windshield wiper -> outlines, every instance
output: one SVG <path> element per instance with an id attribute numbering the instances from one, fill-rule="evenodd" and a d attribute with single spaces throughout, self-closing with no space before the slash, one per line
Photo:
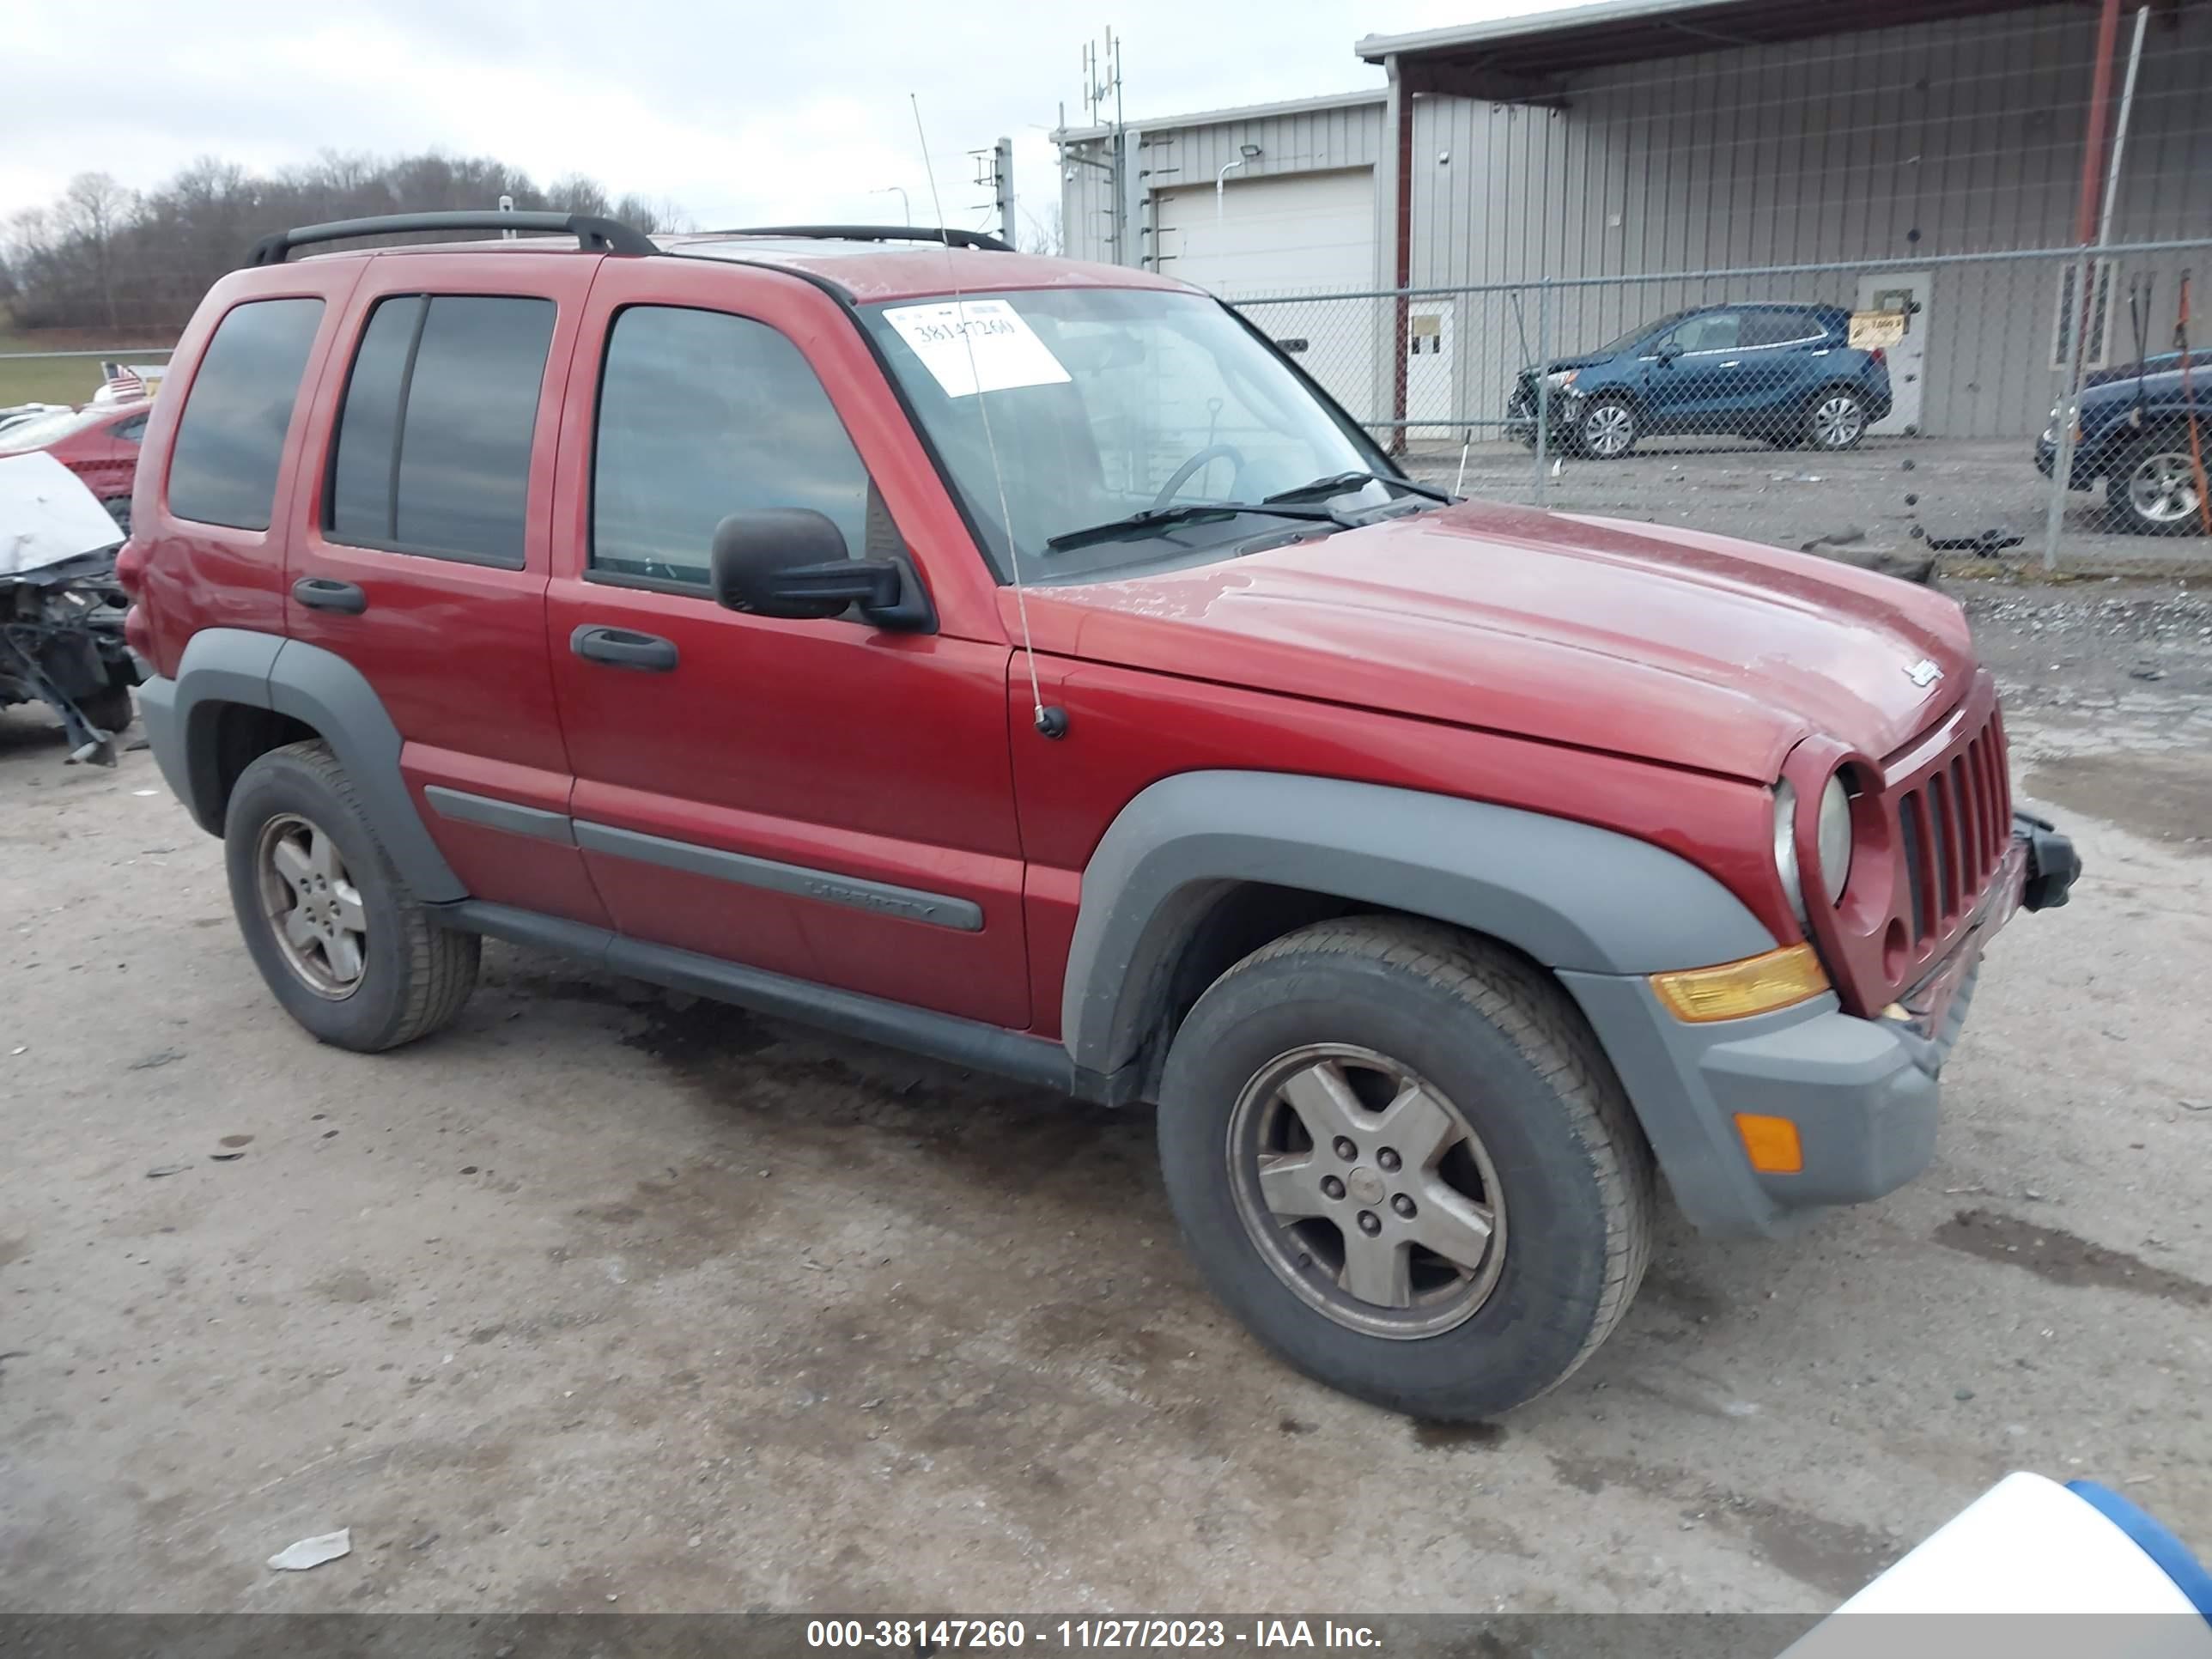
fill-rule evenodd
<path id="1" fill-rule="evenodd" d="M 1146 508 L 1116 520 L 1057 534 L 1046 539 L 1045 547 L 1050 551 L 1060 551 L 1168 526 L 1209 519 L 1255 514 L 1291 520 L 1328 523 L 1339 528 L 1355 528 L 1355 522 L 1323 507 L 1303 507 L 1273 497 L 1260 503 L 1194 503 L 1163 508 Z"/>
<path id="2" fill-rule="evenodd" d="M 1316 499 L 1324 499 L 1374 482 L 1448 505 L 1454 500 L 1449 492 L 1397 477 L 1358 471 L 1349 471 L 1318 478 L 1301 486 L 1264 497 L 1267 504 L 1285 503 Z"/>

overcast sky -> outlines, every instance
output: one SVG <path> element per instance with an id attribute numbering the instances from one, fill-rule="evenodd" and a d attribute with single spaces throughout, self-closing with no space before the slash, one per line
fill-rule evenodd
<path id="1" fill-rule="evenodd" d="M 1060 6 L 996 0 L 947 9 L 901 0 L 817 0 L 813 4 L 707 3 L 699 0 L 358 0 L 331 7 L 288 0 L 88 0 L 10 8 L 8 96 L 0 107 L 0 216 L 50 202 L 75 173 L 95 169 L 144 189 L 202 155 L 270 171 L 328 149 L 389 155 L 431 148 L 495 156 L 543 182 L 573 170 L 678 207 L 700 228 L 784 221 L 897 220 L 903 186 L 918 222 L 933 217 L 907 94 L 918 93 L 946 217 L 955 225 L 983 225 L 989 207 L 964 153 L 1006 134 L 1017 141 L 1017 192 L 1030 211 L 1058 198 L 1048 132 L 1063 101 L 1079 124 L 1083 40 L 1109 21 L 1123 38 L 1124 107 L 1130 119 L 1356 89 L 1382 79 L 1351 51 L 1356 38 L 1572 6 L 1566 0 L 1105 0 L 1090 24 Z"/>

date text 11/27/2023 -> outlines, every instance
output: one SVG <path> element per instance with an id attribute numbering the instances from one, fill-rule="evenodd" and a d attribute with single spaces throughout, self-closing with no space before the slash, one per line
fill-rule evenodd
<path id="1" fill-rule="evenodd" d="M 1010 1652 L 1030 1648 L 1046 1650 L 1162 1651 L 1192 1649 L 1243 1649 L 1265 1652 L 1307 1649 L 1375 1650 L 1381 1646 L 1380 1634 L 1367 1624 L 1298 1618 L 1092 1618 L 1039 1620 L 938 1617 L 895 1620 L 812 1620 L 805 1626 L 809 1649 L 925 1653 L 935 1651 Z"/>

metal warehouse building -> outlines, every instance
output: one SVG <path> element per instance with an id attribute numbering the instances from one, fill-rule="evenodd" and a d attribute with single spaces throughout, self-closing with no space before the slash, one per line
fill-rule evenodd
<path id="1" fill-rule="evenodd" d="M 2138 0 L 2126 0 L 2117 44 L 2097 4 L 1983 0 L 1613 0 L 1577 10 L 1358 41 L 1357 56 L 1384 71 L 1384 86 L 1335 97 L 1061 131 L 1064 223 L 1071 255 L 1154 267 L 1237 299 L 1273 298 L 1249 312 L 1364 418 L 1418 428 L 1492 421 L 1511 375 L 1538 356 L 1589 348 L 1668 309 L 1726 300 L 1781 300 L 1906 313 L 1906 336 L 1891 352 L 1896 409 L 1877 430 L 2012 438 L 2042 426 L 2069 350 L 2074 259 L 1997 256 L 2076 246 L 2087 169 L 2102 183 L 2108 114 L 2092 123 L 2101 55 L 2112 106 L 2120 102 Z M 2148 15 L 2108 224 L 2114 251 L 2099 270 L 2087 334 L 2087 368 L 2133 357 L 2130 284 L 2154 350 L 2171 342 L 2181 267 L 2212 276 L 2212 3 L 2143 0 Z M 1355 301 L 1286 297 L 1389 290 L 1408 296 Z"/>

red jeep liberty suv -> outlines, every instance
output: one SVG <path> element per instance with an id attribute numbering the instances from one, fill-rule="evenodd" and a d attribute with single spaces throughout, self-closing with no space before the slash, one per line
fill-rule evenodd
<path id="1" fill-rule="evenodd" d="M 975 234 L 834 227 L 661 239 L 580 216 L 454 214 L 317 226 L 270 237 L 201 304 L 147 428 L 123 576 L 145 725 L 167 781 L 226 851 L 244 939 L 278 1001 L 319 1040 L 372 1052 L 436 1031 L 469 996 L 483 935 L 571 952 L 617 971 L 1112 1103 L 1156 1103 L 1164 1182 L 1194 1257 L 1221 1299 L 1288 1362 L 1355 1395 L 1437 1419 L 1496 1414 L 1568 1376 L 1623 1316 L 1644 1269 L 1656 1180 L 1699 1227 L 1756 1236 L 1899 1187 L 1932 1155 L 1941 1066 L 1967 1009 L 1985 941 L 2016 909 L 2062 902 L 2079 866 L 2065 837 L 2012 810 L 1997 696 L 1949 599 L 1844 565 L 1693 532 L 1453 500 L 1413 481 L 1266 337 L 1210 296 L 1150 273 L 1023 256 Z M 516 228 L 543 236 L 286 257 L 301 246 L 400 232 Z"/>

